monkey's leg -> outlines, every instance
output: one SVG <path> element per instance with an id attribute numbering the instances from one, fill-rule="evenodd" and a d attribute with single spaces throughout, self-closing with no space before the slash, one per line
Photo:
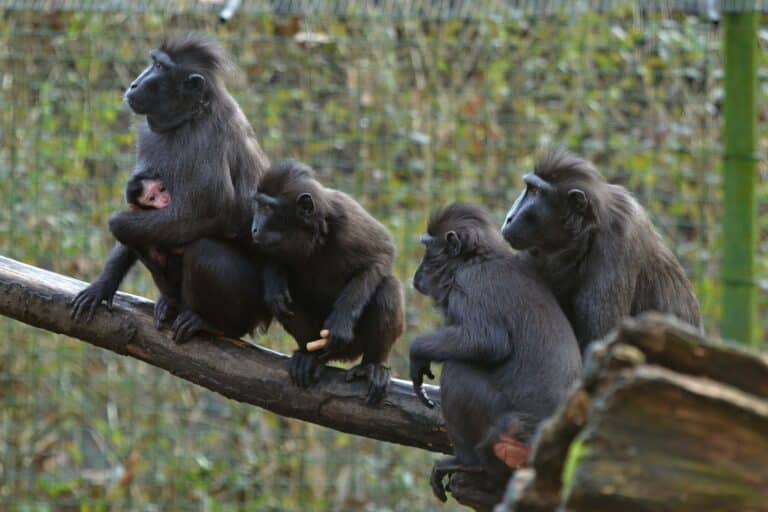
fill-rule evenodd
<path id="1" fill-rule="evenodd" d="M 181 256 L 163 252 L 154 247 L 139 251 L 141 261 L 150 272 L 157 287 L 161 294 L 155 304 L 153 312 L 154 325 L 158 330 L 165 324 L 173 322 L 179 314 L 182 277 L 182 263 Z"/>
<path id="2" fill-rule="evenodd" d="M 364 376 L 369 382 L 367 398 L 367 405 L 373 405 L 379 403 L 386 394 L 390 379 L 390 369 L 385 366 L 392 346 L 404 331 L 404 320 L 402 287 L 399 281 L 390 275 L 382 280 L 360 319 L 355 332 L 355 338 L 363 344 L 363 357 L 360 364 L 348 370 L 346 377 L 348 381 Z"/>
<path id="3" fill-rule="evenodd" d="M 325 362 L 320 354 L 299 350 L 295 350 L 293 354 L 290 363 L 289 370 L 289 374 L 293 383 L 301 388 L 306 388 L 318 381 L 321 377 Z"/>
<path id="4" fill-rule="evenodd" d="M 447 477 L 456 472 L 477 473 L 481 473 L 485 470 L 480 466 L 468 466 L 461 463 L 457 457 L 447 457 L 436 461 L 432 469 L 430 477 L 430 484 L 434 494 L 439 500 L 443 502 L 447 501 L 447 497 L 443 480 Z"/>
<path id="5" fill-rule="evenodd" d="M 293 336 L 300 348 L 294 352 L 290 362 L 289 374 L 293 383 L 299 387 L 306 388 L 320 379 L 325 363 L 328 359 L 328 354 L 306 351 L 306 344 L 320 337 L 320 330 L 322 326 L 322 318 L 312 318 L 298 303 L 293 303 L 290 315 L 281 315 L 277 318 L 286 331 Z"/>
<path id="6" fill-rule="evenodd" d="M 178 258 L 182 261 L 181 296 L 181 312 L 173 327 L 175 337 L 179 342 L 199 331 L 236 338 L 249 332 L 260 323 L 267 324 L 271 317 L 263 301 L 263 288 L 261 267 L 236 245 L 222 241 L 203 239 L 186 246 L 182 255 L 170 254 L 171 259 Z"/>
<path id="7" fill-rule="evenodd" d="M 386 394 L 390 379 L 391 372 L 389 368 L 380 363 L 372 363 L 363 361 L 356 366 L 347 370 L 346 375 L 347 383 L 357 378 L 363 377 L 367 379 L 369 384 L 367 394 L 366 405 L 373 405 L 378 404 Z"/>

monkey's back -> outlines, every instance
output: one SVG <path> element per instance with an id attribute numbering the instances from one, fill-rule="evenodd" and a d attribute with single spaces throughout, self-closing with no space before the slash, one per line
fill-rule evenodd
<path id="1" fill-rule="evenodd" d="M 514 413 L 526 419 L 527 430 L 523 436 L 526 441 L 540 421 L 550 415 L 578 377 L 581 367 L 581 357 L 573 330 L 552 293 L 530 267 L 511 253 L 505 251 L 502 256 L 469 266 L 457 273 L 456 286 L 466 297 L 466 303 L 474 305 L 476 313 L 462 317 L 455 310 L 451 317 L 469 329 L 482 330 L 510 348 L 509 356 L 497 364 L 472 364 L 457 360 L 445 361 L 441 378 L 441 401 L 447 424 L 459 429 L 453 436 L 479 442 L 501 414 Z M 501 328 L 488 329 L 490 323 Z"/>

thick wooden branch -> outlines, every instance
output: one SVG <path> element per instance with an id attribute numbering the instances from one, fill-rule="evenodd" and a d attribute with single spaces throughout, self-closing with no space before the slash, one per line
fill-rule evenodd
<path id="1" fill-rule="evenodd" d="M 766 509 L 768 482 L 768 356 L 738 346 L 706 340 L 696 330 L 669 317 L 650 313 L 625 321 L 617 332 L 592 347 L 580 385 L 541 428 L 533 452 L 531 468 L 516 473 L 503 505 L 495 509 L 499 512 L 552 512 L 562 510 L 591 512 L 614 510 L 625 512 L 656 510 L 694 511 L 711 510 L 740 512 Z"/>
<path id="2" fill-rule="evenodd" d="M 366 382 L 346 383 L 343 370 L 331 368 L 325 372 L 322 382 L 308 390 L 299 390 L 288 379 L 288 356 L 237 340 L 208 337 L 198 337 L 183 345 L 174 344 L 167 331 L 154 329 L 151 315 L 152 303 L 141 297 L 120 293 L 115 298 L 113 311 L 101 306 L 90 323 L 77 323 L 70 320 L 68 302 L 86 283 L 0 256 L 0 314 L 39 328 L 67 335 L 120 354 L 136 358 L 230 398 L 258 406 L 281 415 L 300 419 L 345 432 L 385 441 L 448 453 L 450 448 L 439 407 L 428 409 L 415 397 L 409 381 L 392 379 L 387 398 L 377 407 L 365 406 Z M 428 394 L 439 404 L 439 388 L 428 385 Z"/>

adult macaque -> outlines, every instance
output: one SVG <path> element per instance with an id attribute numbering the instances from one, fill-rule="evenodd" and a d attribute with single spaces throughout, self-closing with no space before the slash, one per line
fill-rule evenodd
<path id="1" fill-rule="evenodd" d="M 361 363 L 348 371 L 348 378 L 363 377 L 369 379 L 368 404 L 377 403 L 382 399 L 388 386 L 390 371 L 385 365 L 392 346 L 402 333 L 404 327 L 402 286 L 392 274 L 395 246 L 387 230 L 347 194 L 324 187 L 314 179 L 311 169 L 299 162 L 289 161 L 278 164 L 267 172 L 261 181 L 254 199 L 255 209 L 252 225 L 252 238 L 257 249 L 282 266 L 285 272 L 292 301 L 289 312 L 276 317 L 300 346 L 291 359 L 290 375 L 295 384 L 305 388 L 318 379 L 325 362 L 332 360 L 352 360 L 362 356 Z M 328 340 L 320 351 L 309 351 L 306 344 L 321 337 L 321 330 Z"/>
<path id="2" fill-rule="evenodd" d="M 502 230 L 504 237 L 514 249 L 521 250 L 546 279 L 572 324 L 583 352 L 590 342 L 603 337 L 619 324 L 621 318 L 650 310 L 673 314 L 694 326 L 701 326 L 699 305 L 683 269 L 654 228 L 642 206 L 623 187 L 609 184 L 591 163 L 569 152 L 553 151 L 544 156 L 535 166 L 534 173 L 524 176 L 526 188 L 517 199 L 508 214 Z"/>
<path id="3" fill-rule="evenodd" d="M 152 62 L 127 89 L 125 99 L 132 111 L 144 117 L 139 125 L 137 161 L 133 176 L 143 176 L 149 173 L 164 186 L 172 199 L 167 207 L 118 212 L 110 218 L 109 227 L 117 241 L 100 276 L 73 300 L 72 317 L 91 319 L 97 306 L 105 300 L 109 306 L 122 279 L 138 258 L 148 267 L 161 293 L 154 312 L 156 326 L 171 321 L 174 339 L 181 342 L 201 330 L 239 337 L 259 325 L 268 324 L 271 316 L 264 304 L 262 263 L 250 251 L 251 196 L 268 163 L 245 116 L 224 86 L 222 78 L 230 64 L 222 48 L 210 38 L 188 36 L 169 41 L 150 53 Z M 183 256 L 169 259 L 164 269 L 146 255 L 150 246 L 166 252 L 183 247 Z"/>
<path id="4" fill-rule="evenodd" d="M 431 362 L 442 362 L 441 405 L 450 438 L 454 446 L 454 456 L 436 461 L 429 482 L 440 501 L 446 501 L 443 479 L 455 471 L 483 473 L 489 481 L 503 488 L 513 470 L 527 464 L 530 441 L 539 423 L 553 412 L 580 373 L 581 357 L 572 328 L 546 284 L 507 246 L 487 211 L 476 205 L 455 203 L 431 215 L 426 235 L 421 236 L 426 252 L 413 280 L 415 289 L 432 298 L 443 314 L 445 327 L 416 337 L 410 346 L 410 372 L 415 392 L 429 406 L 433 405 L 422 388 L 423 376 L 432 377 Z"/>

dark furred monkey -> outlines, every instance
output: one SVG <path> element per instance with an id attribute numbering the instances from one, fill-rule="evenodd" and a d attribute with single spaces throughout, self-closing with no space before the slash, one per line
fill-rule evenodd
<path id="1" fill-rule="evenodd" d="M 441 381 L 441 405 L 450 438 L 454 445 L 454 456 L 435 462 L 430 481 L 435 495 L 442 501 L 447 500 L 442 478 L 454 472 L 481 472 L 502 489 L 512 470 L 525 464 L 532 435 L 540 422 L 552 413 L 580 373 L 581 359 L 576 340 L 571 327 L 553 295 L 532 269 L 519 259 L 503 240 L 488 212 L 479 206 L 455 203 L 431 215 L 427 232 L 422 238 L 425 248 L 424 257 L 414 277 L 414 286 L 420 292 L 430 296 L 443 313 L 445 326 L 439 330 L 416 337 L 410 347 L 410 372 L 416 394 L 428 405 L 432 405 L 422 389 L 423 376 L 432 377 L 430 362 L 443 362 Z M 512 456 L 502 454 L 506 445 L 513 450 Z"/>
<path id="2" fill-rule="evenodd" d="M 518 198 L 508 214 L 501 232 L 514 249 L 525 250 L 525 254 L 547 280 L 572 324 L 583 352 L 591 341 L 601 338 L 618 325 L 621 317 L 651 310 L 673 314 L 696 327 L 700 326 L 699 305 L 683 269 L 654 228 L 642 206 L 623 187 L 609 184 L 591 163 L 569 152 L 552 150 L 537 163 L 533 173 L 525 176 L 526 189 Z"/>
<path id="3" fill-rule="evenodd" d="M 285 269 L 292 301 L 290 314 L 278 314 L 277 318 L 299 345 L 291 361 L 290 376 L 297 385 L 305 388 L 318 378 L 324 363 L 330 360 L 352 360 L 362 355 L 362 362 L 348 372 L 348 378 L 365 377 L 369 380 L 368 404 L 380 401 L 386 392 L 390 372 L 385 366 L 391 347 L 402 333 L 404 327 L 402 286 L 392 273 L 395 248 L 388 230 L 345 193 L 324 187 L 314 179 L 310 168 L 296 161 L 285 161 L 269 170 L 259 184 L 252 227 L 252 238 L 258 250 L 281 264 Z M 329 329 L 328 341 L 322 352 L 307 352 L 306 344 L 318 338 L 322 329 Z"/>
<path id="4" fill-rule="evenodd" d="M 109 220 L 110 229 L 117 241 L 100 276 L 73 300 L 72 317 L 89 319 L 102 300 L 110 303 L 123 277 L 139 257 L 151 272 L 162 295 L 155 308 L 156 325 L 175 319 L 173 326 L 174 339 L 182 341 L 201 329 L 238 337 L 260 324 L 268 323 L 270 316 L 261 298 L 262 270 L 260 262 L 248 253 L 250 245 L 251 196 L 259 178 L 269 163 L 256 140 L 252 129 L 236 102 L 224 87 L 222 77 L 230 64 L 222 48 L 213 40 L 198 35 L 173 39 L 150 53 L 152 62 L 128 88 L 124 97 L 133 112 L 145 117 L 139 122 L 137 159 L 133 176 L 149 172 L 165 185 L 172 200 L 166 208 L 117 212 Z M 165 269 L 159 269 L 145 253 L 150 246 L 167 251 L 183 247 L 183 255 L 172 262 L 182 268 L 168 269 L 170 275 L 181 276 L 180 284 L 168 279 Z"/>

